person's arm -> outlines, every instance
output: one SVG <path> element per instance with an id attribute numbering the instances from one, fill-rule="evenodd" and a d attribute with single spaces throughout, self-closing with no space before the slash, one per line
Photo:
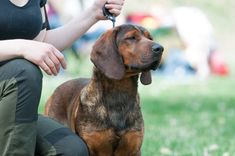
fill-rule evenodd
<path id="1" fill-rule="evenodd" d="M 18 49 L 19 49 L 18 45 L 16 43 L 18 42 L 15 40 L 3 40 L 1 41 L 0 42 L 0 62 L 3 61 L 8 60 L 13 58 L 22 57 L 22 54 L 20 54 Z"/>
<path id="2" fill-rule="evenodd" d="M 57 49 L 62 50 L 71 45 L 74 41 L 80 37 L 93 25 L 98 21 L 100 20 L 104 20 L 105 18 L 103 15 L 102 8 L 106 2 L 106 1 L 110 4 L 106 4 L 106 8 L 108 8 L 110 12 L 117 16 L 120 14 L 124 1 L 125 0 L 96 0 L 92 6 L 83 12 L 77 17 L 72 20 L 68 23 L 56 29 L 51 30 L 42 32 L 43 33 L 42 37 L 42 41 L 54 45 Z"/>
<path id="3" fill-rule="evenodd" d="M 35 41 L 29 40 L 18 39 L 12 40 L 6 40 L 0 41 L 0 61 L 8 60 L 10 59 L 19 57 L 24 58 L 34 63 L 42 68 L 46 73 L 50 75 L 52 74 L 56 75 L 59 71 L 60 65 L 64 68 L 66 68 L 66 64 L 63 55 L 56 49 L 62 50 L 71 45 L 76 39 L 80 37 L 94 24 L 99 20 L 104 20 L 105 18 L 102 12 L 102 8 L 106 1 L 107 0 L 96 0 L 92 7 L 73 20 L 67 24 L 59 28 L 52 30 L 47 31 L 43 29 L 39 34 L 34 40 Z M 109 5 L 106 5 L 110 12 L 114 14 L 115 16 L 119 15 L 123 4 L 124 0 L 108 0 Z M 43 8 L 42 13 L 44 14 Z M 44 18 L 45 21 L 45 15 Z"/>
<path id="4" fill-rule="evenodd" d="M 12 39 L 14 40 L 4 40 L 0 41 L 0 62 L 14 58 L 24 58 L 39 66 L 49 75 L 55 75 L 59 72 L 60 66 L 61 64 L 63 68 L 66 68 L 66 63 L 63 55 L 53 46 L 49 44 L 30 40 L 16 39 Z"/>

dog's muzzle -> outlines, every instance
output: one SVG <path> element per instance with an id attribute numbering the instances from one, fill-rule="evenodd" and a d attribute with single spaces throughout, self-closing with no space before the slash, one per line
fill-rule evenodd
<path id="1" fill-rule="evenodd" d="M 157 56 L 161 56 L 164 50 L 164 49 L 161 45 L 157 44 L 154 44 L 152 47 L 152 51 L 154 56 L 156 57 Z"/>
<path id="2" fill-rule="evenodd" d="M 156 70 L 160 63 L 163 51 L 164 51 L 164 49 L 161 45 L 157 44 L 154 44 L 152 47 L 153 59 L 155 61 L 151 64 L 150 69 L 155 70 Z"/>

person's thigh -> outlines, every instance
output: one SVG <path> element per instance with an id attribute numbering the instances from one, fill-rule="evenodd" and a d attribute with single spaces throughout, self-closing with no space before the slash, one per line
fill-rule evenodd
<path id="1" fill-rule="evenodd" d="M 58 155 L 67 156 L 88 156 L 88 150 L 86 146 L 86 145 L 81 138 L 80 138 L 68 128 L 50 118 L 40 115 L 39 114 L 38 122 L 36 148 L 36 156 L 60 156 Z"/>
<path id="2" fill-rule="evenodd" d="M 24 59 L 14 59 L 6 62 L 2 65 L 0 65 L 0 81 L 4 83 L 5 83 L 3 90 L 1 91 L 2 95 L 2 99 L 9 96 L 8 95 L 12 93 L 12 88 L 16 88 L 17 94 L 15 105 L 16 105 L 15 116 L 15 122 L 20 123 L 30 122 L 38 120 L 37 119 L 37 114 L 38 106 L 41 94 L 42 86 L 42 76 L 43 78 L 41 71 L 38 66 Z"/>
<path id="3" fill-rule="evenodd" d="M 36 129 L 37 113 L 38 105 L 41 93 L 41 87 L 42 75 L 40 70 L 37 66 L 26 60 L 22 59 L 15 59 L 4 62 L 1 62 L 0 67 L 0 141 L 0 156 L 11 155 L 17 155 L 32 156 L 34 155 L 36 140 Z"/>

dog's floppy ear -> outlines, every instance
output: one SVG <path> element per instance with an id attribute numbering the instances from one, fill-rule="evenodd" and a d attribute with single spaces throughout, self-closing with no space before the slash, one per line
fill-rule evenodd
<path id="1" fill-rule="evenodd" d="M 121 57 L 119 53 L 117 45 L 116 40 L 118 29 L 119 28 L 115 28 L 108 31 L 99 38 L 94 45 L 91 54 L 91 60 L 98 69 L 102 72 L 109 78 L 118 80 L 122 78 L 124 78 L 123 77 L 125 73 L 125 68 Z"/>

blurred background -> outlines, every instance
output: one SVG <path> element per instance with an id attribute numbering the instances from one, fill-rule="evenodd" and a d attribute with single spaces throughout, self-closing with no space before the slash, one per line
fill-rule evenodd
<path id="1" fill-rule="evenodd" d="M 155 41 L 164 46 L 165 50 L 161 65 L 158 70 L 152 72 L 153 80 L 152 84 L 147 86 L 139 85 L 139 90 L 142 104 L 142 108 L 145 124 L 145 134 L 142 152 L 143 156 L 162 156 L 166 155 L 173 156 L 235 156 L 235 95 L 234 91 L 235 85 L 235 19 L 235 0 L 215 0 L 211 1 L 197 0 L 148 0 L 142 1 L 130 0 L 126 0 L 122 14 L 118 17 L 116 25 L 127 23 L 137 24 L 145 27 L 150 31 Z M 93 44 L 100 35 L 108 29 L 112 28 L 112 23 L 109 21 L 102 21 L 93 26 L 90 30 L 70 47 L 63 52 L 67 60 L 68 68 L 66 71 L 61 71 L 59 76 L 55 77 L 50 77 L 44 74 L 44 86 L 40 106 L 40 113 L 43 113 L 45 102 L 57 86 L 70 79 L 81 77 L 90 77 L 93 65 L 90 60 L 89 56 Z M 80 13 L 92 4 L 93 0 L 48 0 L 47 9 L 51 28 L 55 28 L 66 23 L 72 18 Z"/>

